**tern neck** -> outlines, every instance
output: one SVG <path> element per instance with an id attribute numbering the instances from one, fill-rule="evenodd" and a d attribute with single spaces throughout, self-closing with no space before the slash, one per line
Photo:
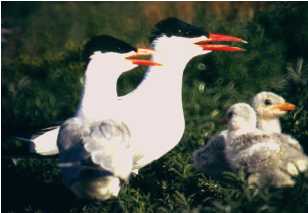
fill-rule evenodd
<path id="1" fill-rule="evenodd" d="M 186 55 L 183 53 L 178 54 L 178 55 L 174 53 L 170 47 L 166 48 L 165 46 L 161 45 L 156 45 L 155 48 L 155 52 L 153 56 L 152 60 L 160 62 L 163 66 L 157 66 L 149 68 L 141 85 L 141 87 L 151 87 L 155 85 L 155 90 L 162 90 L 166 93 L 177 93 L 181 98 L 182 83 L 183 75 L 186 64 L 190 61 L 191 57 Z M 159 94 L 162 95 L 164 94 Z"/>
<path id="2" fill-rule="evenodd" d="M 114 103 L 117 99 L 117 81 L 118 77 L 116 75 L 114 70 L 106 70 L 106 67 L 103 67 L 101 62 L 96 59 L 91 60 L 87 67 L 85 74 L 85 83 L 82 98 L 79 109 L 77 115 L 89 119 L 98 119 L 105 118 L 105 112 L 110 112 L 109 108 L 112 109 Z"/>
<path id="3" fill-rule="evenodd" d="M 136 92 L 139 91 L 143 93 L 145 98 L 147 95 L 147 98 L 158 101 L 162 101 L 166 104 L 168 103 L 170 107 L 173 106 L 177 108 L 180 107 L 182 110 L 182 84 L 183 74 L 186 64 L 189 60 L 184 61 L 179 59 L 175 59 L 172 57 L 169 58 L 169 54 L 165 54 L 158 51 L 160 50 L 156 50 L 158 53 L 153 55 L 153 60 L 161 62 L 163 65 L 159 67 L 151 67 L 147 72 L 142 82 L 136 90 Z M 166 57 L 163 56 L 166 55 Z"/>
<path id="4" fill-rule="evenodd" d="M 281 133 L 281 127 L 280 122 L 278 118 L 267 119 L 260 117 L 259 116 L 257 123 L 257 128 L 264 131 L 274 133 Z"/>

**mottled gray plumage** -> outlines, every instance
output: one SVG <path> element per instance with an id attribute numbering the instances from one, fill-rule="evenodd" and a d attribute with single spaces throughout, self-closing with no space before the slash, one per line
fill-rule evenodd
<path id="1" fill-rule="evenodd" d="M 294 182 L 291 176 L 295 176 L 304 171 L 308 168 L 308 158 L 304 153 L 296 140 L 287 135 L 260 130 L 256 128 L 255 111 L 248 105 L 241 102 L 230 107 L 228 111 L 232 113 L 228 118 L 228 132 L 226 141 L 225 154 L 227 160 L 232 170 L 236 172 L 243 169 L 248 176 L 248 181 L 251 185 L 255 185 L 259 187 L 267 186 L 284 187 L 294 186 Z M 246 108 L 246 110 L 241 109 Z"/>
<path id="2" fill-rule="evenodd" d="M 230 166 L 228 162 L 225 157 L 224 151 L 225 147 L 225 142 L 227 138 L 227 129 L 212 137 L 211 137 L 209 141 L 203 146 L 194 152 L 193 157 L 193 163 L 195 168 L 204 172 L 208 175 L 212 177 L 217 178 L 221 177 L 224 171 L 230 171 Z M 273 109 L 273 104 L 286 103 L 282 97 L 271 92 L 264 92 L 264 91 L 255 95 L 252 100 L 252 104 L 257 113 L 258 117 L 257 122 L 257 128 L 264 131 L 268 132 L 272 132 L 281 133 L 279 118 L 286 113 L 286 112 Z M 302 149 L 299 143 L 295 140 L 289 137 L 289 139 L 284 141 L 295 147 L 300 150 Z"/>
<path id="3" fill-rule="evenodd" d="M 221 177 L 223 172 L 226 171 L 230 171 L 230 167 L 225 157 L 225 152 L 224 154 L 225 147 L 225 143 L 226 131 L 224 131 L 219 134 L 212 137 L 210 139 L 204 146 L 197 150 L 193 153 L 193 164 L 195 168 L 204 172 L 208 175 L 215 178 L 219 178 Z"/>
<path id="4" fill-rule="evenodd" d="M 308 159 L 298 141 L 288 135 L 280 133 L 280 128 L 274 130 L 279 132 L 272 132 L 271 129 L 261 129 L 269 126 L 263 126 L 259 129 L 255 128 L 254 112 L 248 104 L 236 104 L 229 108 L 228 112 L 230 116 L 228 117 L 229 121 L 228 125 L 229 129 L 221 132 L 220 134 L 214 136 L 202 147 L 193 153 L 193 161 L 194 167 L 204 172 L 208 175 L 215 178 L 221 178 L 224 171 L 232 171 L 236 172 L 242 169 L 247 173 L 250 184 L 255 184 L 259 186 L 270 185 L 281 187 L 282 186 L 292 186 L 294 183 L 292 177 L 308 168 Z M 254 124 L 249 127 L 249 123 Z M 239 134 L 241 131 L 246 132 Z"/>
<path id="5" fill-rule="evenodd" d="M 227 135 L 228 130 L 224 130 L 219 133 L 219 134 L 212 137 L 210 139 L 206 144 L 206 145 L 200 148 L 193 153 L 193 164 L 195 168 L 202 171 L 208 175 L 215 178 L 219 178 L 222 177 L 224 171 L 231 171 L 229 163 L 226 159 L 225 152 L 226 141 Z M 241 112 L 253 110 L 252 109 L 248 109 L 245 107 L 241 107 L 241 108 L 237 110 Z M 248 113 L 244 113 L 244 117 L 249 113 L 247 112 Z M 230 108 L 227 113 L 228 114 L 231 109 L 232 108 Z M 249 118 L 245 118 L 246 121 Z"/>
<path id="6" fill-rule="evenodd" d="M 252 133 L 248 133 L 234 138 L 229 144 L 228 142 L 225 150 L 227 159 L 233 171 L 237 171 L 242 168 L 249 175 L 249 183 L 259 185 L 257 186 L 272 185 L 277 187 L 288 186 L 292 186 L 294 183 L 292 177 L 305 170 L 308 168 L 308 157 L 306 156 L 296 140 L 285 134 L 271 133 L 256 134 Z M 291 139 L 295 142 L 290 142 Z"/>
<path id="7" fill-rule="evenodd" d="M 130 133 L 126 126 L 122 123 L 117 123 L 110 120 L 99 122 L 88 122 L 79 118 L 73 118 L 66 121 L 61 127 L 59 134 L 57 143 L 60 152 L 59 157 L 59 163 L 65 184 L 76 194 L 81 197 L 92 198 L 104 200 L 117 195 L 120 189 L 120 179 L 127 180 L 132 168 L 132 156 L 130 152 Z M 118 162 L 121 158 L 120 172 Z M 114 153 L 113 149 L 119 151 Z M 128 168 L 122 169 L 124 167 Z"/>

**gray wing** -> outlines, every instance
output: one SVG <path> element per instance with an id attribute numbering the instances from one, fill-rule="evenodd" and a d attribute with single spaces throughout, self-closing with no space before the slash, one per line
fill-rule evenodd
<path id="1" fill-rule="evenodd" d="M 93 166 L 91 166 L 90 155 L 84 148 L 82 141 L 83 137 L 90 134 L 90 129 L 83 125 L 82 121 L 76 118 L 68 119 L 61 127 L 58 136 L 57 143 L 59 150 L 59 165 L 65 184 L 69 186 L 75 181 L 81 178 L 84 179 L 84 171 L 89 171 L 89 176 L 92 176 Z M 106 171 L 101 175 L 111 175 L 111 173 Z M 93 169 L 100 174 L 101 170 L 100 169 Z"/>
<path id="2" fill-rule="evenodd" d="M 107 121 L 92 123 L 86 123 L 77 118 L 73 118 L 66 121 L 61 127 L 57 143 L 60 152 L 59 157 L 59 164 L 64 181 L 64 183 L 72 189 L 77 194 L 93 194 L 93 186 L 111 184 L 110 187 L 118 188 L 118 182 L 110 179 L 119 177 L 124 179 L 129 175 L 127 170 L 130 170 L 132 166 L 132 159 L 129 148 L 129 140 L 130 136 L 127 127 L 123 124 L 118 124 L 112 121 Z M 100 184 L 108 179 L 107 184 Z M 114 181 L 116 186 L 112 185 L 110 182 Z M 124 168 L 126 171 L 124 176 L 123 173 Z M 90 188 L 85 186 L 91 186 Z M 130 169 L 125 168 L 129 167 Z"/>
<path id="3" fill-rule="evenodd" d="M 230 167 L 225 157 L 225 153 L 226 139 L 225 141 L 226 135 L 224 134 L 218 134 L 220 135 L 213 136 L 206 144 L 206 145 L 197 150 L 193 153 L 193 163 L 194 167 L 204 172 L 208 175 L 213 177 L 217 177 L 222 176 L 223 171 L 230 171 Z"/>
<path id="4" fill-rule="evenodd" d="M 116 176 L 122 179 L 127 180 L 131 172 L 133 163 L 133 158 L 132 153 L 130 147 L 130 134 L 128 129 L 125 124 L 121 123 L 116 123 L 110 120 L 108 121 L 94 123 L 90 125 L 90 135 L 83 137 L 83 142 L 85 150 L 89 153 L 91 158 L 92 162 L 111 172 Z"/>
<path id="5" fill-rule="evenodd" d="M 231 166 L 233 170 L 242 169 L 248 172 L 256 171 L 260 169 L 262 170 L 264 165 L 269 166 L 277 163 L 280 157 L 280 151 L 281 147 L 278 141 L 279 139 L 272 134 L 256 134 L 250 133 L 237 137 L 229 142 L 226 148 L 226 157 Z"/>

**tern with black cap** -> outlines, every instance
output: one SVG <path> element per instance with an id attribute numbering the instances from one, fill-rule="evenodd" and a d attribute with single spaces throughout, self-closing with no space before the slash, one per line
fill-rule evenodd
<path id="1" fill-rule="evenodd" d="M 116 90 L 116 86 L 117 80 L 121 74 L 135 68 L 139 65 L 154 66 L 161 65 L 150 60 L 139 59 L 138 56 L 148 55 L 154 52 L 149 49 L 138 49 L 122 41 L 110 36 L 103 35 L 92 38 L 85 46 L 83 53 L 83 57 L 88 62 L 85 73 L 85 81 L 81 101 L 75 116 L 65 121 L 61 126 L 49 131 L 47 135 L 52 137 L 42 137 L 38 144 L 42 147 L 52 148 L 55 153 L 59 153 L 59 165 L 64 184 L 79 197 L 105 200 L 118 195 L 121 181 L 127 181 L 132 169 L 133 161 L 130 143 L 131 138 L 129 128 L 117 117 L 119 108 L 117 106 L 118 98 Z"/>
<path id="2" fill-rule="evenodd" d="M 57 143 L 59 150 L 59 165 L 63 176 L 64 182 L 77 196 L 84 198 L 90 198 L 104 200 L 118 195 L 120 188 L 120 180 L 127 181 L 131 172 L 133 163 L 131 148 L 131 139 L 130 132 L 126 125 L 120 119 L 117 105 L 118 101 L 118 97 L 116 91 L 116 81 L 121 74 L 134 68 L 140 65 L 154 66 L 159 64 L 149 60 L 137 59 L 139 55 L 149 54 L 146 49 L 139 50 L 122 41 L 109 36 L 98 36 L 89 41 L 85 47 L 84 56 L 90 59 L 85 74 L 85 85 L 80 105 L 75 117 L 66 120 L 60 129 L 57 139 Z"/>
<path id="3" fill-rule="evenodd" d="M 131 131 L 132 139 L 132 148 L 134 155 L 134 172 L 141 168 L 158 159 L 175 147 L 180 141 L 185 129 L 185 122 L 182 103 L 182 83 L 183 73 L 186 66 L 193 57 L 206 54 L 215 51 L 242 51 L 243 49 L 222 44 L 218 47 L 213 48 L 213 42 L 217 41 L 222 42 L 238 42 L 247 43 L 243 40 L 232 36 L 212 34 L 207 33 L 203 29 L 184 22 L 176 18 L 168 18 L 156 24 L 150 38 L 151 45 L 155 51 L 152 56 L 153 61 L 159 61 L 163 66 L 150 67 L 147 71 L 144 79 L 136 89 L 127 95 L 121 98 L 121 103 L 123 110 L 123 119 Z"/>
<path id="4" fill-rule="evenodd" d="M 140 59 L 140 57 L 153 54 L 153 50 L 145 48 L 136 48 L 124 42 L 107 35 L 101 35 L 91 38 L 85 45 L 82 54 L 84 60 L 87 64 L 88 71 L 84 72 L 86 76 L 85 95 L 83 103 L 84 106 L 79 109 L 79 114 L 83 114 L 86 109 L 89 116 L 91 113 L 94 117 L 101 113 L 108 113 L 112 115 L 112 111 L 114 111 L 114 101 L 117 101 L 117 81 L 121 74 L 131 69 L 126 69 L 126 67 L 131 68 L 137 67 L 134 65 L 147 66 L 160 66 L 160 64 L 150 60 Z M 57 155 L 59 151 L 56 142 L 60 126 L 58 124 L 41 130 L 31 135 L 27 138 L 23 137 L 18 137 L 16 138 L 27 142 L 30 148 L 30 152 L 45 156 Z M 91 83 L 87 83 L 88 79 L 92 79 Z M 87 106 L 90 106 L 91 110 L 87 110 Z M 106 109 L 108 105 L 110 105 L 110 109 Z M 92 107 L 95 106 L 95 111 Z"/>

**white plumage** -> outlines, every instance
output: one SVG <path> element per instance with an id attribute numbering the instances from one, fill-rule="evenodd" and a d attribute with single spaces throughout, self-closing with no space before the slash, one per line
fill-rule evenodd
<path id="1" fill-rule="evenodd" d="M 106 106 L 100 104 L 96 104 L 93 100 L 101 100 L 103 96 L 94 92 L 96 87 L 101 82 L 101 76 L 88 77 L 94 82 L 89 84 L 84 97 L 84 103 L 92 103 L 90 104 L 81 104 L 82 111 L 78 112 L 78 117 L 82 118 L 86 117 L 94 121 L 98 121 L 101 117 L 114 119 L 122 121 L 127 125 L 131 134 L 131 145 L 134 161 L 133 171 L 137 173 L 139 169 L 159 158 L 165 154 L 178 144 L 185 130 L 185 123 L 182 102 L 182 82 L 183 74 L 186 64 L 195 56 L 206 54 L 212 51 L 226 51 L 230 52 L 239 51 L 243 51 L 243 49 L 223 44 L 216 44 L 212 42 L 237 42 L 248 43 L 240 38 L 227 35 L 207 33 L 202 29 L 189 24 L 175 18 L 168 18 L 157 23 L 152 32 L 151 41 L 154 41 L 155 52 L 152 59 L 159 61 L 164 66 L 152 68 L 148 70 L 145 78 L 136 90 L 125 96 L 119 98 L 120 101 L 112 108 L 105 110 L 101 108 Z"/>
<path id="2" fill-rule="evenodd" d="M 58 137 L 57 142 L 59 150 L 59 164 L 64 182 L 73 192 L 81 197 L 88 197 L 103 200 L 108 199 L 113 196 L 117 196 L 120 190 L 120 180 L 127 181 L 132 171 L 133 161 L 133 156 L 131 150 L 131 140 L 130 133 L 125 124 L 118 120 L 117 105 L 118 101 L 115 88 L 117 80 L 120 74 L 137 66 L 126 60 L 124 54 L 114 53 L 104 53 L 96 52 L 91 58 L 86 71 L 86 80 L 83 95 L 79 109 L 75 117 L 68 120 L 61 126 Z M 97 99 L 97 93 L 101 95 Z M 107 82 L 102 82 L 102 80 L 107 80 Z"/>
<path id="3" fill-rule="evenodd" d="M 94 104 L 96 110 L 87 113 L 95 118 L 99 117 L 100 111 L 108 112 L 119 119 L 123 121 L 128 127 L 132 136 L 132 147 L 134 154 L 134 170 L 136 174 L 139 169 L 162 156 L 173 148 L 180 140 L 184 132 L 185 124 L 182 103 L 182 83 L 183 73 L 187 63 L 195 56 L 207 53 L 211 51 L 204 51 L 201 47 L 194 44 L 199 41 L 204 40 L 206 36 L 201 36 L 197 38 L 186 38 L 174 36 L 170 37 L 163 36 L 154 41 L 155 52 L 152 57 L 154 61 L 159 61 L 163 66 L 152 67 L 148 70 L 144 79 L 140 85 L 132 92 L 127 95 L 117 98 L 117 103 L 116 108 L 110 107 L 111 110 L 100 110 L 107 108 L 101 103 Z M 35 141 L 37 151 L 43 150 L 46 154 L 47 142 L 50 149 L 49 152 L 57 150 L 55 142 L 56 138 L 51 137 L 44 141 L 39 138 Z M 105 98 L 100 94 L 93 92 L 88 94 L 93 97 L 88 100 L 94 100 L 104 102 Z M 103 76 L 96 76 L 94 79 L 97 84 L 89 85 L 89 91 L 97 85 L 103 83 L 102 80 L 107 78 Z M 104 91 L 110 91 L 110 89 L 104 88 Z M 117 86 L 113 79 L 114 84 L 113 87 Z M 110 113 L 116 110 L 118 113 Z M 56 133 L 58 129 L 52 131 Z M 111 83 L 108 88 L 112 87 Z M 42 150 L 38 148 L 42 146 Z M 106 118 L 106 115 L 101 116 Z M 57 134 L 50 134 L 52 136 Z"/>
<path id="4" fill-rule="evenodd" d="M 105 53 L 103 57 L 98 51 L 91 56 L 91 60 L 88 66 L 86 73 L 85 89 L 84 94 L 84 99 L 77 114 L 82 117 L 85 114 L 93 120 L 108 119 L 116 119 L 117 105 L 114 103 L 118 101 L 117 90 L 117 81 L 121 74 L 134 67 L 129 61 L 125 61 L 123 56 L 123 61 L 119 64 L 119 57 L 117 53 Z M 57 146 L 57 139 L 60 127 L 59 125 L 53 129 L 46 131 L 42 134 L 32 139 L 33 145 L 33 152 L 43 155 L 52 155 L 60 153 Z"/>
<path id="5" fill-rule="evenodd" d="M 223 44 L 216 44 L 212 42 L 237 42 L 248 43 L 240 38 L 227 35 L 207 33 L 201 28 L 189 24 L 172 17 L 161 21 L 155 25 L 154 29 L 151 36 L 151 41 L 156 50 L 152 58 L 164 65 L 162 66 L 153 68 L 148 70 L 145 78 L 136 90 L 125 96 L 119 98 L 119 107 L 115 117 L 124 122 L 128 127 L 131 133 L 132 139 L 132 147 L 134 158 L 134 172 L 138 172 L 139 169 L 164 155 L 179 143 L 185 129 L 185 123 L 182 102 L 182 82 L 183 74 L 186 64 L 195 56 L 206 54 L 212 51 L 226 51 L 230 52 L 243 51 L 243 49 Z M 96 113 L 102 113 L 97 105 L 97 109 L 90 112 L 94 118 Z M 99 82 L 100 78 L 94 78 Z"/>
<path id="6" fill-rule="evenodd" d="M 192 39 L 172 36 L 172 37 L 163 36 L 154 41 L 155 45 L 155 52 L 153 55 L 153 60 L 164 64 L 160 67 L 152 67 L 148 70 L 144 79 L 140 85 L 131 93 L 121 98 L 120 104 L 123 109 L 122 119 L 130 129 L 132 137 L 132 148 L 134 153 L 135 159 L 134 169 L 139 169 L 164 155 L 178 144 L 184 132 L 185 127 L 185 123 L 182 104 L 182 79 L 184 70 L 186 65 L 192 57 L 205 53 L 200 47 L 193 45 L 194 41 L 202 40 L 204 37 Z"/>

